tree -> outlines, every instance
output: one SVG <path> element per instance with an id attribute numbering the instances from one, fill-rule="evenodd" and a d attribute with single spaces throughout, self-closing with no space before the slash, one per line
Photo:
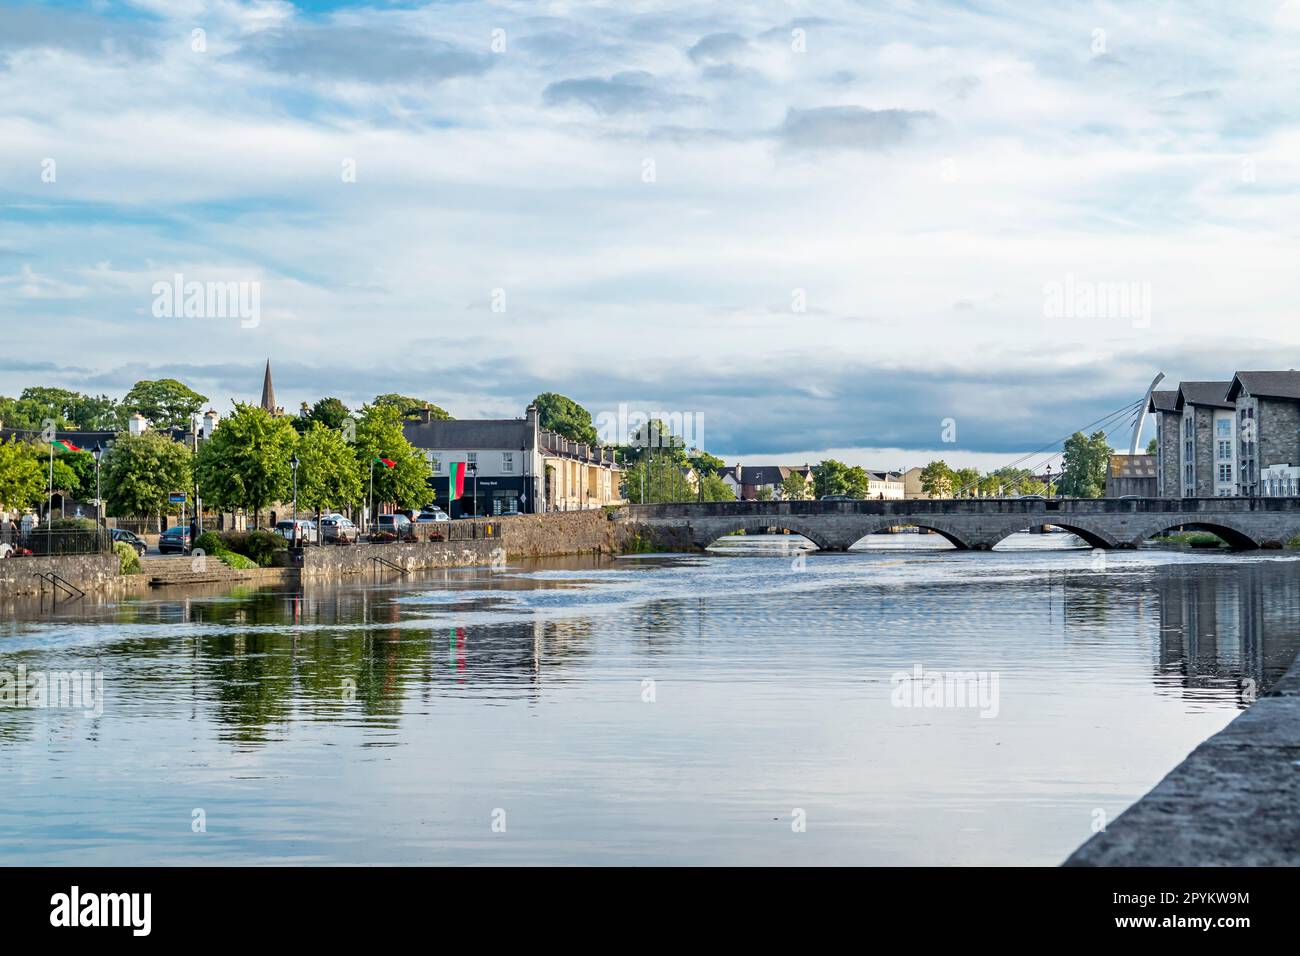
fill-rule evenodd
<path id="1" fill-rule="evenodd" d="M 160 429 L 187 428 L 193 415 L 199 411 L 208 399 L 177 380 L 166 378 L 154 381 L 144 380 L 137 382 L 123 399 L 122 406 L 127 415 L 139 413 L 149 420 L 153 427 Z"/>
<path id="2" fill-rule="evenodd" d="M 1062 463 L 1062 476 L 1056 484 L 1058 493 L 1064 497 L 1099 498 L 1103 496 L 1109 457 L 1113 452 L 1104 432 L 1099 430 L 1086 437 L 1080 432 L 1076 432 L 1065 442 Z"/>
<path id="3" fill-rule="evenodd" d="M 353 448 L 338 430 L 315 421 L 308 432 L 300 437 L 297 452 L 300 462 L 298 477 L 298 499 L 300 504 L 310 510 L 320 512 L 330 507 L 353 505 L 363 498 L 364 493 Z"/>
<path id="4" fill-rule="evenodd" d="M 0 507 L 6 509 L 21 510 L 33 507 L 41 501 L 45 494 L 47 477 L 31 444 L 14 438 L 7 442 L 0 441 Z"/>
<path id="5" fill-rule="evenodd" d="M 428 481 L 432 474 L 428 461 L 420 451 L 410 444 L 403 432 L 403 417 L 397 406 L 377 404 L 364 407 L 356 429 L 356 453 L 359 477 L 368 496 L 372 469 L 374 484 L 374 501 L 394 502 L 403 507 L 421 507 L 434 500 L 435 494 Z M 375 463 L 376 459 L 387 459 L 394 463 L 393 467 Z"/>
<path id="6" fill-rule="evenodd" d="M 1153 438 L 1151 438 L 1146 447 L 1146 454 L 1151 455 L 1156 455 L 1158 447 L 1157 440 L 1154 436 Z"/>
<path id="7" fill-rule="evenodd" d="M 700 498 L 705 501 L 720 501 L 735 500 L 735 494 L 732 488 L 714 471 L 701 474 L 699 479 L 701 484 Z"/>
<path id="8" fill-rule="evenodd" d="M 192 456 L 188 447 L 172 441 L 160 432 L 148 431 L 138 436 L 125 433 L 118 434 L 102 463 L 102 477 L 109 515 L 146 518 L 157 514 L 161 531 L 161 519 L 167 508 L 169 492 L 188 492 L 192 483 Z"/>
<path id="9" fill-rule="evenodd" d="M 532 403 L 538 410 L 539 425 L 541 429 L 552 431 L 574 441 L 593 446 L 598 443 L 598 436 L 590 414 L 587 409 L 565 396 L 552 392 L 538 394 Z"/>
<path id="10" fill-rule="evenodd" d="M 95 463 L 92 454 L 88 451 L 56 453 L 54 462 L 55 472 L 55 487 L 66 492 L 70 496 L 83 501 L 93 497 L 95 492 Z"/>
<path id="11" fill-rule="evenodd" d="M 422 420 L 427 405 L 431 418 L 438 420 L 452 420 L 452 416 L 439 406 L 425 401 L 396 393 L 387 393 L 376 396 L 371 406 L 385 406 L 397 409 L 401 417 L 408 421 Z"/>
<path id="12" fill-rule="evenodd" d="M 929 498 L 947 498 L 953 494 L 954 484 L 954 471 L 942 460 L 935 460 L 927 464 L 921 471 L 920 480 L 922 490 Z"/>
<path id="13" fill-rule="evenodd" d="M 783 500 L 807 500 L 810 495 L 804 475 L 798 472 L 793 472 L 782 481 L 780 488 L 780 495 Z"/>
<path id="14" fill-rule="evenodd" d="M 317 400 L 306 415 L 294 419 L 294 427 L 301 433 L 305 434 L 311 431 L 313 424 L 318 423 L 329 429 L 338 430 L 342 428 L 345 420 L 351 415 L 350 410 L 339 398 L 328 397 Z"/>
<path id="15" fill-rule="evenodd" d="M 291 491 L 292 477 L 290 462 L 297 440 L 297 434 L 288 418 L 274 416 L 257 406 L 236 402 L 235 413 L 221 421 L 210 438 L 201 445 L 195 468 L 201 494 L 205 500 L 224 508 L 241 507 L 254 516 L 254 527 L 260 527 L 260 511 L 275 502 L 286 500 Z"/>
<path id="16" fill-rule="evenodd" d="M 972 467 L 958 469 L 953 472 L 954 496 L 963 497 L 972 496 L 978 488 L 981 478 L 980 470 Z"/>
<path id="17" fill-rule="evenodd" d="M 830 495 L 843 495 L 853 498 L 865 498 L 869 488 L 869 476 L 861 466 L 849 466 L 837 460 L 827 459 L 814 466 L 814 493 L 818 498 Z"/>

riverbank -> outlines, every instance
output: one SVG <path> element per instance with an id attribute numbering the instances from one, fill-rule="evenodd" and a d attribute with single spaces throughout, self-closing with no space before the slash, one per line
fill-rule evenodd
<path id="1" fill-rule="evenodd" d="M 1300 662 L 1300 657 L 1270 690 L 1224 729 L 1201 744 L 1151 791 L 1066 859 L 1066 866 L 1295 866 L 1300 864 L 1300 696 Z"/>

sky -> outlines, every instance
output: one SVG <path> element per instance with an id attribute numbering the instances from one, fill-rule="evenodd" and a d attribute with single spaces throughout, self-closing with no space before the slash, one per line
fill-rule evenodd
<path id="1" fill-rule="evenodd" d="M 709 450 L 731 462 L 801 463 L 828 455 L 881 469 L 945 460 L 994 468 L 1141 398 L 1151 379 L 1228 379 L 1236 369 L 1297 368 L 1300 3 L 742 2 L 245 3 L 234 0 L 107 0 L 89 3 L 0 3 L 0 394 L 44 384 L 121 396 L 139 378 L 180 377 L 222 408 L 259 397 L 263 362 L 271 358 L 279 401 L 289 410 L 329 394 L 353 405 L 391 390 L 436 402 L 457 417 L 516 417 L 537 392 L 560 391 L 598 415 L 626 408 L 693 416 Z M 217 287 L 244 294 L 224 303 L 207 295 Z"/>

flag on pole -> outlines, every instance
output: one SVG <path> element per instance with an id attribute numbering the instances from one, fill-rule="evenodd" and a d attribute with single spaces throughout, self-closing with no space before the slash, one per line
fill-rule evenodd
<path id="1" fill-rule="evenodd" d="M 383 465 L 386 469 L 391 469 L 395 467 L 396 463 L 395 461 L 381 457 L 374 457 L 374 463 Z"/>
<path id="2" fill-rule="evenodd" d="M 53 448 L 61 451 L 70 452 L 78 452 L 83 450 L 69 441 L 56 439 L 51 441 Z"/>
<path id="3" fill-rule="evenodd" d="M 449 501 L 460 498 L 464 491 L 464 481 L 466 473 L 466 461 L 450 462 L 448 466 L 449 488 Z"/>

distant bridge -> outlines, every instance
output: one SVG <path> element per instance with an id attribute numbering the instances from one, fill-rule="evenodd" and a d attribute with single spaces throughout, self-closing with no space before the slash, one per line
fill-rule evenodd
<path id="1" fill-rule="evenodd" d="M 722 537 L 741 530 L 756 533 L 775 527 L 805 536 L 823 551 L 844 551 L 868 535 L 901 526 L 915 526 L 936 531 L 961 550 L 989 550 L 1011 534 L 1047 523 L 1073 532 L 1094 548 L 1133 548 L 1164 531 L 1178 528 L 1216 533 L 1235 549 L 1278 548 L 1300 535 L 1300 498 L 1222 498 L 1060 499 L 1044 500 L 990 498 L 828 501 L 744 501 L 631 505 L 620 507 L 614 519 L 650 536 L 665 547 L 702 549 Z"/>

